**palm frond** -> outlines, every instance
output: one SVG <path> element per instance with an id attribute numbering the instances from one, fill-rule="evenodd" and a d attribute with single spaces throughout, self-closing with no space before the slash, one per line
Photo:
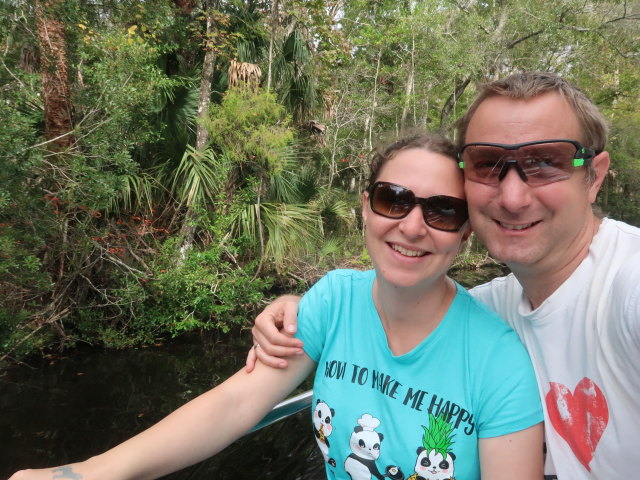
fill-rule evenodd
<path id="1" fill-rule="evenodd" d="M 173 91 L 171 100 L 161 114 L 161 119 L 165 126 L 164 136 L 165 140 L 164 145 L 165 150 L 164 155 L 168 158 L 178 158 L 185 147 L 195 135 L 199 90 L 196 85 L 189 85 Z"/>
<path id="2" fill-rule="evenodd" d="M 265 250 L 265 254 L 273 258 L 276 264 L 281 264 L 294 253 L 310 252 L 316 247 L 322 238 L 322 224 L 319 212 L 310 205 L 270 204 L 263 204 L 261 215 L 268 234 Z"/>
<path id="3" fill-rule="evenodd" d="M 290 146 L 283 147 L 277 156 L 278 160 L 278 168 L 272 168 L 270 174 L 270 179 L 269 198 L 276 202 L 293 203 L 299 203 L 303 202 L 301 192 L 303 179 L 300 174 L 301 173 L 300 164 L 301 159 L 299 153 Z"/>
<path id="4" fill-rule="evenodd" d="M 221 183 L 221 175 L 220 166 L 215 154 L 211 149 L 207 149 L 201 152 L 190 146 L 188 146 L 178 166 L 168 180 L 172 191 L 180 203 L 189 206 L 203 205 L 208 202 L 213 202 Z"/>
<path id="5" fill-rule="evenodd" d="M 147 172 L 142 173 L 127 175 L 120 177 L 123 183 L 120 191 L 120 195 L 111 199 L 109 210 L 114 211 L 118 211 L 122 209 L 130 211 L 141 210 L 145 210 L 149 211 L 153 209 L 154 199 L 154 191 L 157 189 L 158 183 L 155 177 Z"/>
<path id="6" fill-rule="evenodd" d="M 265 238 L 264 255 L 277 265 L 282 265 L 291 255 L 307 253 L 315 249 L 322 239 L 322 228 L 319 213 L 312 205 L 276 203 L 251 204 L 241 211 L 236 220 L 233 229 L 235 235 L 247 235 L 255 244 L 259 244 L 260 228 L 264 229 Z"/>
<path id="7" fill-rule="evenodd" d="M 337 237 L 331 237 L 326 239 L 322 245 L 319 251 L 319 256 L 326 256 L 335 254 L 339 252 L 341 248 L 343 243 L 341 239 Z"/>

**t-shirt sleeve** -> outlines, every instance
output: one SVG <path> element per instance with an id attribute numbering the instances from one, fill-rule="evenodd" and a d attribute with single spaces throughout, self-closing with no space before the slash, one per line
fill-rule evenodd
<path id="1" fill-rule="evenodd" d="M 477 419 L 478 437 L 485 438 L 498 436 L 526 429 L 544 420 L 539 392 L 532 364 L 528 354 L 515 332 L 509 329 L 504 331 L 487 349 L 484 363 L 479 370 L 480 374 L 479 384 L 483 387 L 479 393 L 480 403 L 480 411 Z"/>
<path id="2" fill-rule="evenodd" d="M 317 363 L 323 350 L 327 333 L 330 315 L 330 306 L 332 279 L 333 275 L 329 273 L 322 278 L 304 295 L 299 304 L 298 317 L 298 329 L 295 336 L 304 342 L 304 349 L 308 356 Z"/>

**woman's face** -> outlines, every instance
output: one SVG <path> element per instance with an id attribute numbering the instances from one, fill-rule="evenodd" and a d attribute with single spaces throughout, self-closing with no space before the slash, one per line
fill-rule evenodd
<path id="1" fill-rule="evenodd" d="M 396 287 L 412 287 L 429 286 L 442 280 L 452 263 L 462 241 L 467 238 L 471 231 L 467 224 L 457 232 L 446 232 L 429 227 L 424 221 L 421 207 L 415 206 L 403 219 L 389 219 L 371 211 L 367 191 L 363 195 L 363 217 L 366 228 L 365 238 L 367 247 L 377 273 L 377 279 Z M 427 198 L 434 195 L 446 195 L 464 199 L 463 179 L 456 162 L 449 157 L 422 149 L 416 148 L 401 151 L 384 164 L 376 180 L 398 184 L 412 190 L 417 197 Z"/>

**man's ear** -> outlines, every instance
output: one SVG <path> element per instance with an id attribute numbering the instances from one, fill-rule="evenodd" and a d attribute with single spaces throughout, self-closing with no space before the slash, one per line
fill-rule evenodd
<path id="1" fill-rule="evenodd" d="M 593 181 L 589 187 L 589 199 L 591 204 L 595 203 L 596 198 L 609 169 L 610 161 L 609 152 L 604 151 L 597 155 L 596 155 L 592 161 L 592 167 L 596 170 L 596 175 Z"/>

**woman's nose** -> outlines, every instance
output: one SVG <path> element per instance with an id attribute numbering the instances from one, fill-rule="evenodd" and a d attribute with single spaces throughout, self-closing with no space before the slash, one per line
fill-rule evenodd
<path id="1" fill-rule="evenodd" d="M 419 204 L 416 204 L 408 214 L 407 216 L 400 220 L 399 227 L 403 234 L 410 238 L 413 237 L 426 235 L 427 226 L 424 220 L 422 208 Z"/>

